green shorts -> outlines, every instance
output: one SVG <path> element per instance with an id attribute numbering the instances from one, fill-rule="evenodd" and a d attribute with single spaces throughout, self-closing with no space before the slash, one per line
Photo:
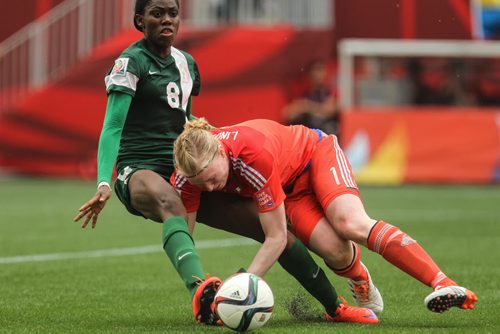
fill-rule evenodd
<path id="1" fill-rule="evenodd" d="M 115 182 L 114 187 L 116 194 L 119 199 L 130 213 L 137 216 L 141 216 L 145 218 L 144 215 L 132 207 L 131 202 L 130 193 L 128 187 L 128 182 L 134 173 L 140 170 L 151 170 L 157 173 L 161 176 L 169 183 L 169 171 L 164 171 L 160 172 L 153 168 L 146 166 L 127 166 L 122 169 L 118 171 L 118 176 Z"/>
<path id="2" fill-rule="evenodd" d="M 259 242 L 263 242 L 265 238 L 260 222 L 256 206 L 251 198 L 242 197 L 236 194 L 221 192 L 203 192 L 200 201 L 200 206 L 197 213 L 198 222 L 202 223 L 208 226 L 240 235 L 246 237 L 251 238 Z M 135 215 L 144 217 L 141 213 L 132 207 L 128 187 L 128 182 L 133 174 L 137 171 L 146 169 L 153 170 L 152 168 L 136 167 L 127 166 L 121 170 L 115 182 L 114 187 L 116 194 L 129 212 Z M 169 181 L 163 174 L 159 174 L 165 179 Z"/>
<path id="3" fill-rule="evenodd" d="M 131 204 L 130 195 L 128 187 L 128 182 L 130 178 L 136 171 L 141 170 L 138 168 L 133 168 L 128 166 L 119 171 L 118 176 L 115 182 L 114 187 L 116 194 L 119 199 L 124 205 L 128 211 L 134 215 L 141 216 L 145 217 L 138 211 L 133 208 Z"/>

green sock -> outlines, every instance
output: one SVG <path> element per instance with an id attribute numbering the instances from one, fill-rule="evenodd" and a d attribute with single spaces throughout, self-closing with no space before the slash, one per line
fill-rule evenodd
<path id="1" fill-rule="evenodd" d="M 203 271 L 200 259 L 195 249 L 194 243 L 188 231 L 186 219 L 178 216 L 167 219 L 163 224 L 163 234 L 162 232 L 163 247 L 170 260 L 183 281 L 192 298 L 196 290 L 199 278 L 204 279 L 205 277 L 205 272 Z"/>
<path id="2" fill-rule="evenodd" d="M 322 304 L 328 314 L 333 316 L 338 306 L 341 302 L 335 289 L 328 279 L 325 273 L 316 263 L 304 245 L 297 239 L 292 247 L 285 250 L 278 260 L 281 266 L 290 274 L 315 298 Z"/>

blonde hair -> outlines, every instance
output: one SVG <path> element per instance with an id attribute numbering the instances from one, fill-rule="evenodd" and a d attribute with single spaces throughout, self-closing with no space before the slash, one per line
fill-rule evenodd
<path id="1" fill-rule="evenodd" d="M 210 125 L 204 118 L 200 118 L 187 122 L 184 127 L 184 130 L 174 142 L 174 156 L 177 172 L 187 177 L 193 177 L 199 175 L 215 157 L 219 151 L 219 141 L 213 136 L 209 130 L 213 128 Z"/>

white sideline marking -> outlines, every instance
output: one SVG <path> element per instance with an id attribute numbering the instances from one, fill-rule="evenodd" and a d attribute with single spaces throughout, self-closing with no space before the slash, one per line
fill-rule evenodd
<path id="1" fill-rule="evenodd" d="M 153 253 L 163 251 L 162 247 L 159 245 L 147 245 L 149 246 L 122 248 L 118 248 L 106 249 L 82 252 L 53 253 L 32 255 L 0 257 L 0 264 L 10 264 L 21 263 L 40 262 L 73 259 L 94 258 L 116 256 L 122 256 Z M 229 247 L 236 246 L 251 245 L 258 244 L 254 240 L 243 238 L 227 238 L 225 239 L 220 239 L 196 241 L 196 249 L 205 249 Z"/>

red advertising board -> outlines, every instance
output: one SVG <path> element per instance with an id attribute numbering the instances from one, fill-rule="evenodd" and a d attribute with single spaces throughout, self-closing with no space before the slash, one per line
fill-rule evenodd
<path id="1" fill-rule="evenodd" d="M 345 113 L 342 118 L 341 142 L 356 174 L 356 178 L 359 183 L 381 184 L 390 184 L 436 182 L 445 183 L 497 183 L 500 179 L 500 111 L 469 108 L 413 108 L 397 109 L 383 108 L 358 109 Z"/>

